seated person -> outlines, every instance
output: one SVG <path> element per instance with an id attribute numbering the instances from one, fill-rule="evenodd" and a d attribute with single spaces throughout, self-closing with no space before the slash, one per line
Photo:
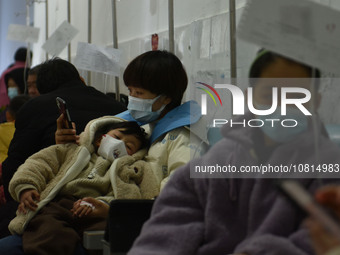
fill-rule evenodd
<path id="1" fill-rule="evenodd" d="M 15 97 L 10 101 L 10 102 L 9 106 L 6 112 L 6 118 L 7 122 L 0 124 L 0 163 L 2 163 L 7 157 L 8 149 L 11 141 L 13 137 L 15 131 L 15 127 L 14 123 L 15 123 L 16 116 L 21 107 L 30 99 L 30 97 L 26 95 L 20 95 Z"/>
<path id="2" fill-rule="evenodd" d="M 200 106 L 195 102 L 190 102 L 182 103 L 183 94 L 187 87 L 187 76 L 184 68 L 181 62 L 174 54 L 164 51 L 151 51 L 142 54 L 134 59 L 127 67 L 124 73 L 124 81 L 130 92 L 129 110 L 117 116 L 127 120 L 135 120 L 142 124 L 149 123 L 149 128 L 151 133 L 150 140 L 150 148 L 144 160 L 150 165 L 149 169 L 155 174 L 149 174 L 148 179 L 152 180 L 157 177 L 157 194 L 169 177 L 177 168 L 190 160 L 190 155 L 198 149 L 202 143 L 197 137 L 190 132 L 191 127 L 200 121 Z M 63 114 L 58 119 L 57 123 L 56 140 L 57 144 L 76 142 L 78 137 L 75 129 L 65 129 L 64 125 Z M 11 244 L 8 239 L 6 241 L 13 249 L 13 246 L 19 248 L 18 253 L 22 252 L 22 244 L 21 237 L 17 236 L 13 236 Z M 152 186 L 145 190 L 150 190 L 152 194 L 154 193 Z M 106 109 L 105 107 L 99 107 L 102 111 Z M 75 121 L 79 130 L 78 122 Z M 91 117 L 88 113 L 86 117 Z M 16 161 L 11 162 L 13 165 Z M 140 194 L 140 198 L 144 197 Z M 56 70 L 60 73 L 59 69 Z"/>
<path id="3" fill-rule="evenodd" d="M 26 64 L 27 50 L 27 48 L 23 47 L 19 47 L 16 51 L 14 55 L 14 63 L 13 63 L 1 74 L 0 79 L 0 123 L 5 122 L 5 111 L 8 105 L 10 100 L 9 99 L 6 87 L 5 78 L 6 74 L 18 68 L 25 68 Z M 30 52 L 30 59 L 32 59 L 32 52 Z"/>
<path id="4" fill-rule="evenodd" d="M 290 255 L 313 254 L 312 249 L 306 229 L 301 226 L 303 222 L 303 216 L 290 202 L 283 198 L 275 186 L 276 179 L 266 178 L 250 178 L 251 175 L 243 176 L 248 178 L 234 178 L 230 175 L 220 176 L 222 178 L 202 178 L 191 178 L 191 167 L 198 166 L 234 166 L 239 167 L 243 165 L 251 166 L 270 165 L 274 166 L 292 164 L 339 163 L 340 149 L 324 134 L 320 132 L 318 153 L 316 155 L 314 130 L 311 119 L 303 115 L 301 124 L 298 129 L 293 128 L 287 129 L 285 133 L 277 132 L 277 125 L 270 128 L 266 125 L 255 128 L 245 125 L 225 125 L 220 129 L 224 139 L 220 141 L 203 156 L 190 162 L 176 171 L 155 202 L 150 219 L 144 225 L 140 234 L 128 254 L 132 255 L 169 254 L 238 254 L 261 255 Z M 282 83 L 275 84 L 263 82 L 264 78 L 304 78 L 310 81 L 303 85 L 305 89 L 311 90 L 310 78 L 315 73 L 312 68 L 269 51 L 261 51 L 251 67 L 250 78 L 260 78 L 253 86 L 253 99 L 256 106 L 264 105 L 269 110 L 271 103 L 273 87 L 283 87 Z M 302 178 L 297 180 L 311 192 L 315 191 L 321 184 L 315 179 Z M 303 105 L 309 109 L 317 108 L 319 99 Z M 243 117 L 246 122 L 251 119 L 260 117 L 248 112 Z M 287 119 L 293 119 L 297 117 L 287 111 Z M 313 116 L 317 124 L 321 124 L 317 116 Z M 317 131 L 321 131 L 321 125 L 316 125 Z M 315 98 L 320 99 L 319 94 L 314 94 Z M 339 180 L 328 179 L 334 182 Z"/>
<path id="5" fill-rule="evenodd" d="M 37 75 L 39 71 L 40 67 L 40 65 L 37 65 L 29 70 L 27 78 L 27 91 L 28 95 L 32 97 L 36 97 L 40 95 L 40 94 L 36 85 Z"/>
<path id="6" fill-rule="evenodd" d="M 60 116 L 56 103 L 56 97 L 61 97 L 67 102 L 72 119 L 77 125 L 78 132 L 82 132 L 89 121 L 102 116 L 109 115 L 114 115 L 119 113 L 126 109 L 122 104 L 92 87 L 86 86 L 80 78 L 78 70 L 70 62 L 57 58 L 53 58 L 41 64 L 37 77 L 36 84 L 41 95 L 32 99 L 22 108 L 17 117 L 16 124 L 16 130 L 8 152 L 8 157 L 3 163 L 3 175 L 6 198 L 8 201 L 12 199 L 8 192 L 8 184 L 18 167 L 30 156 L 38 151 L 51 145 L 55 144 L 54 135 L 56 128 L 56 119 Z"/>
<path id="7" fill-rule="evenodd" d="M 14 97 L 10 102 L 10 103 L 6 112 L 6 116 L 7 122 L 0 124 L 0 205 L 2 205 L 6 203 L 2 182 L 2 163 L 7 157 L 8 149 L 11 141 L 13 137 L 15 131 L 15 127 L 14 123 L 16 118 L 16 115 L 19 110 L 30 98 L 29 96 L 25 95 L 21 95 Z"/>
<path id="8" fill-rule="evenodd" d="M 115 100 L 92 87 L 86 85 L 80 77 L 77 69 L 70 62 L 57 58 L 53 58 L 39 65 L 40 67 L 37 77 L 36 84 L 41 96 L 33 98 L 23 106 L 16 118 L 16 130 L 8 151 L 8 156 L 2 164 L 3 182 L 5 195 L 7 201 L 6 205 L 0 208 L 0 238 L 9 235 L 8 228 L 9 221 L 15 217 L 15 211 L 18 206 L 17 202 L 13 200 L 8 191 L 9 182 L 17 169 L 28 157 L 42 149 L 55 144 L 54 135 L 56 128 L 56 120 L 60 114 L 56 102 L 56 97 L 61 97 L 66 101 L 73 121 L 77 124 L 77 131 L 81 133 L 89 121 L 102 116 L 118 114 L 127 108 Z"/>
<path id="9" fill-rule="evenodd" d="M 103 206 L 117 197 L 119 192 L 123 193 L 129 192 L 131 183 L 136 182 L 135 186 L 141 189 L 145 185 L 136 179 L 146 177 L 146 172 L 138 173 L 144 170 L 138 161 L 128 170 L 118 162 L 128 163 L 133 158 L 142 158 L 146 151 L 141 149 L 146 147 L 148 143 L 144 130 L 135 122 L 127 122 L 115 117 L 104 117 L 90 122 L 80 137 L 80 146 L 75 144 L 55 145 L 44 149 L 33 155 L 18 169 L 10 183 L 10 191 L 13 197 L 20 202 L 17 217 L 10 223 L 9 228 L 12 233 L 22 235 L 24 252 L 30 254 L 74 254 L 76 248 L 82 237 L 83 231 L 91 229 L 104 229 L 105 225 L 108 206 Z M 115 180 L 122 174 L 122 180 L 126 175 L 130 175 L 131 179 L 126 181 L 125 186 Z M 145 179 L 146 185 L 153 185 L 149 180 Z M 6 251 L 2 245 L 0 240 L 0 251 Z M 154 197 L 158 193 L 150 194 L 148 198 Z M 94 198 L 89 200 L 81 200 L 86 197 Z M 10 255 L 10 250 L 5 253 Z M 119 184 L 119 187 L 112 187 Z"/>
<path id="10" fill-rule="evenodd" d="M 200 134 L 192 132 L 197 126 L 202 126 L 201 109 L 198 103 L 194 101 L 190 101 L 182 103 L 183 96 L 188 84 L 188 80 L 186 72 L 183 65 L 176 55 L 170 52 L 157 50 L 158 51 L 148 51 L 138 56 L 129 63 L 124 72 L 123 77 L 125 85 L 129 91 L 129 95 L 128 110 L 117 115 L 119 117 L 123 119 L 136 121 L 148 130 L 150 134 L 150 146 L 146 160 L 150 164 L 152 169 L 160 184 L 161 189 L 165 186 L 170 177 L 178 167 L 187 163 L 195 153 L 199 154 L 205 149 Z M 62 119 L 59 117 L 56 135 L 56 143 L 76 142 L 75 130 L 63 128 Z"/>
<path id="11" fill-rule="evenodd" d="M 28 73 L 29 69 L 23 68 L 18 68 L 13 70 L 5 75 L 5 82 L 7 87 L 8 95 L 8 96 L 10 100 L 14 98 L 14 97 L 18 95 L 25 94 L 25 79 L 28 75 Z"/>

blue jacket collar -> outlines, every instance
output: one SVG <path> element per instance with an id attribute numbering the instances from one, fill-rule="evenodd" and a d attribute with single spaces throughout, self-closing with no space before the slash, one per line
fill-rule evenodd
<path id="1" fill-rule="evenodd" d="M 114 116 L 117 117 L 121 118 L 127 121 L 134 121 L 136 122 L 141 126 L 147 123 L 140 122 L 135 120 L 130 114 L 128 110 L 125 111 L 120 113 Z"/>
<path id="2" fill-rule="evenodd" d="M 197 102 L 193 101 L 189 101 L 175 108 L 169 112 L 161 119 L 157 122 L 150 137 L 150 145 L 157 139 L 164 134 L 168 133 L 168 132 L 177 128 L 190 125 L 196 123 L 201 117 L 201 109 Z M 130 121 L 136 121 L 130 114 L 128 111 L 125 111 L 115 116 Z M 146 123 L 136 122 L 140 125 L 144 125 Z"/>

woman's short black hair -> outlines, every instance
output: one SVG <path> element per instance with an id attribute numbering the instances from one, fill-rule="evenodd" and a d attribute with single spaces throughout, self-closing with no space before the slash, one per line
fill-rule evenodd
<path id="1" fill-rule="evenodd" d="M 310 76 L 311 77 L 316 78 L 320 78 L 321 74 L 320 70 L 307 65 L 296 61 L 286 57 L 267 50 L 265 49 L 261 49 L 257 52 L 257 56 L 253 62 L 250 68 L 249 74 L 249 78 L 260 78 L 261 75 L 264 69 L 265 69 L 279 58 L 282 58 L 287 60 L 288 61 L 292 62 L 297 63 L 305 68 L 308 72 Z M 319 83 L 317 79 L 316 84 L 318 89 Z M 253 82 L 250 84 L 254 85 Z"/>
<path id="2" fill-rule="evenodd" d="M 128 86 L 140 87 L 158 95 L 166 95 L 172 99 L 171 103 L 167 105 L 167 109 L 170 110 L 181 104 L 182 98 L 188 84 L 188 80 L 186 72 L 180 60 L 173 54 L 169 52 L 157 50 L 158 51 L 151 51 L 141 54 L 129 63 L 124 72 L 123 77 L 125 85 Z"/>
<path id="3" fill-rule="evenodd" d="M 147 135 L 144 130 L 144 129 L 139 126 L 136 121 L 123 121 L 121 122 L 111 123 L 104 125 L 97 129 L 94 136 L 93 142 L 94 146 L 95 144 L 102 136 L 103 135 L 107 133 L 111 130 L 121 128 L 126 130 L 119 131 L 122 133 L 125 134 L 131 134 L 135 136 L 140 142 L 141 140 L 141 149 L 149 146 L 149 142 L 147 138 Z"/>

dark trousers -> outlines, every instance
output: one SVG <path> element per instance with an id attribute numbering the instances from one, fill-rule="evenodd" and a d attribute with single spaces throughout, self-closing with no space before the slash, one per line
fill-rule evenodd
<path id="1" fill-rule="evenodd" d="M 8 226 L 11 220 L 16 217 L 16 212 L 18 205 L 19 204 L 15 201 L 12 200 L 0 206 L 0 238 L 3 238 L 7 236 L 11 235 L 11 234 L 8 229 Z"/>
<path id="2" fill-rule="evenodd" d="M 74 217 L 70 211 L 72 208 L 74 202 L 78 199 L 71 197 L 66 198 L 64 197 L 55 199 L 43 208 L 40 211 L 30 222 L 24 232 L 23 237 L 23 249 L 26 255 L 57 255 L 61 254 L 66 255 L 74 255 L 77 245 L 82 242 L 83 232 L 86 230 L 105 230 L 106 220 L 102 218 L 94 218 L 89 216 L 80 218 Z"/>

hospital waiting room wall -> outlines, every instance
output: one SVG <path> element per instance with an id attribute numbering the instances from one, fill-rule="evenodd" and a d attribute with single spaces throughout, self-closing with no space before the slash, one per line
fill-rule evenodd
<path id="1" fill-rule="evenodd" d="M 230 53 L 229 22 L 229 0 L 174 0 L 175 48 L 175 53 L 181 60 L 186 68 L 189 78 L 189 86 L 198 81 L 204 81 L 210 84 L 223 83 L 230 77 Z M 127 63 L 140 53 L 151 50 L 151 35 L 157 32 L 159 39 L 159 49 L 168 49 L 168 0 L 121 0 L 117 2 L 117 19 L 119 48 L 122 52 L 120 79 L 120 93 L 128 94 L 127 90 L 122 81 L 122 74 Z M 92 1 L 92 43 L 98 45 L 112 47 L 112 15 L 111 0 Z M 79 0 L 71 0 L 71 24 L 79 30 L 78 35 L 71 42 L 72 62 L 75 56 L 78 42 L 88 42 L 88 14 L 87 1 Z M 250 64 L 259 47 L 237 39 L 237 77 L 247 77 Z M 46 59 L 46 54 L 40 47 L 45 41 L 45 3 L 35 3 L 34 25 L 41 28 L 39 42 L 34 45 L 34 63 L 38 63 Z M 67 1 L 49 0 L 48 11 L 48 29 L 50 35 L 67 17 Z M 115 79 L 111 76 L 92 72 L 89 84 L 105 92 L 115 92 Z M 236 0 L 236 23 L 238 24 L 246 4 L 251 0 Z M 340 2 L 336 0 L 313 0 L 317 2 L 340 10 Z M 66 47 L 59 56 L 67 59 L 68 52 Z M 192 94 L 187 93 L 185 100 L 191 99 Z M 84 71 L 80 73 L 86 78 L 88 73 Z"/>

